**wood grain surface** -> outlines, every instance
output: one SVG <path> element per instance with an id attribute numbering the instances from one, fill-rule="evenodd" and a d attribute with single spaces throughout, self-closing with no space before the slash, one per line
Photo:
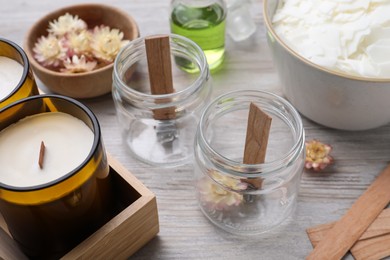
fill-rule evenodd
<path id="1" fill-rule="evenodd" d="M 326 260 L 331 259 L 337 260 L 342 258 L 352 247 L 359 239 L 366 230 L 375 220 L 389 203 L 390 201 L 390 166 L 387 166 L 373 183 L 369 187 L 357 200 L 340 220 L 336 222 L 334 226 L 330 229 L 328 231 L 325 236 L 317 245 L 306 259 L 311 260 L 322 259 Z"/>
<path id="2" fill-rule="evenodd" d="M 390 208 L 385 208 L 381 213 L 369 227 L 365 231 L 360 237 L 359 240 L 365 240 L 371 238 L 388 234 L 390 234 Z M 318 242 L 324 238 L 329 230 L 334 226 L 336 222 L 329 223 L 323 224 L 308 228 L 306 231 L 308 235 L 314 248 L 318 243 Z"/>
<path id="3" fill-rule="evenodd" d="M 189 164 L 179 167 L 165 169 L 144 164 L 134 159 L 128 151 L 122 139 L 116 117 L 114 103 L 111 95 L 81 101 L 93 110 L 99 119 L 106 149 L 153 192 L 156 194 L 160 221 L 160 234 L 137 252 L 131 259 L 253 259 L 302 260 L 311 252 L 312 247 L 305 231 L 308 227 L 339 220 L 390 161 L 390 125 L 367 131 L 352 132 L 335 130 L 320 126 L 303 117 L 306 140 L 317 139 L 333 146 L 334 165 L 320 173 L 306 172 L 302 176 L 296 212 L 277 229 L 259 237 L 240 237 L 229 234 L 213 226 L 203 215 L 199 209 L 195 196 L 193 177 L 193 165 Z M 262 0 L 254 0 L 252 9 L 257 27 L 255 34 L 250 38 L 242 42 L 235 42 L 226 36 L 226 57 L 222 68 L 213 74 L 213 97 L 238 89 L 254 89 L 270 91 L 283 96 L 279 80 L 267 45 L 266 34 L 262 18 Z M 169 0 L 113 0 L 109 2 L 102 0 L 88 0 L 84 1 L 68 0 L 57 1 L 43 0 L 36 1 L 16 0 L 0 0 L 0 36 L 22 45 L 26 32 L 32 23 L 50 11 L 73 4 L 85 2 L 104 3 L 118 7 L 132 15 L 137 22 L 142 36 L 156 34 L 169 33 Z M 350 254 L 343 259 L 353 259 Z M 228 124 L 225 131 L 229 131 Z"/>

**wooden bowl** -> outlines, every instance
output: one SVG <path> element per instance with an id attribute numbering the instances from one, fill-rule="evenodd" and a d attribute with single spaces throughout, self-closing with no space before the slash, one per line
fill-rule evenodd
<path id="1" fill-rule="evenodd" d="M 36 42 L 42 35 L 46 36 L 49 22 L 57 19 L 62 15 L 68 13 L 72 15 L 76 15 L 87 23 L 89 29 L 97 26 L 104 25 L 118 29 L 124 33 L 124 39 L 131 40 L 139 37 L 139 31 L 136 23 L 134 19 L 122 10 L 107 5 L 95 4 L 82 4 L 62 8 L 46 15 L 35 23 L 28 32 L 25 40 L 24 47 L 25 51 L 28 56 L 34 72 L 48 90 L 55 93 L 75 98 L 91 98 L 103 95 L 109 93 L 112 87 L 112 80 L 113 64 L 108 65 L 89 72 L 73 74 L 63 73 L 48 69 L 38 63 L 33 54 L 33 49 Z"/>

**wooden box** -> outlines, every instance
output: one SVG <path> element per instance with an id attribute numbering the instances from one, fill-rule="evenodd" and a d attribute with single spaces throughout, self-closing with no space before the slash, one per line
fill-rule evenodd
<path id="1" fill-rule="evenodd" d="M 149 190 L 125 168 L 112 157 L 108 154 L 108 160 L 116 191 L 115 196 L 115 200 L 118 205 L 117 210 L 118 213 L 109 221 L 85 240 L 60 259 L 126 259 L 134 253 L 159 233 L 159 228 L 157 206 L 155 195 Z M 4 221 L 0 214 L 0 259 L 26 259 L 26 257 L 19 249 L 15 242 L 9 234 Z"/>

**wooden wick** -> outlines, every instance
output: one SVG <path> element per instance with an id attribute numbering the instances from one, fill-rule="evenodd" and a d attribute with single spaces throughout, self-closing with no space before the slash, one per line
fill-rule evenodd
<path id="1" fill-rule="evenodd" d="M 307 258 L 308 259 L 325 259 L 329 260 L 336 259 L 341 259 L 351 248 L 378 216 L 390 201 L 390 193 L 389 189 L 390 185 L 390 164 L 376 179 L 351 207 L 343 217 L 327 232 L 325 237 L 321 240 Z"/>
<path id="2" fill-rule="evenodd" d="M 43 166 L 45 151 L 45 146 L 43 141 L 41 141 L 39 156 L 38 164 L 41 170 L 42 168 L 43 170 Z"/>
<path id="3" fill-rule="evenodd" d="M 385 208 L 375 220 L 365 231 L 360 237 L 350 250 L 352 254 L 356 260 L 363 259 L 381 259 L 390 256 L 390 208 Z M 329 230 L 334 226 L 336 222 L 332 222 L 312 227 L 307 229 L 306 231 L 313 246 L 314 247 L 324 238 Z"/>
<path id="4" fill-rule="evenodd" d="M 377 237 L 388 234 L 390 234 L 390 208 L 388 208 L 383 210 L 380 214 L 375 220 L 365 231 L 359 238 L 358 241 L 368 240 L 372 238 Z M 318 225 L 307 229 L 306 231 L 311 242 L 314 248 L 327 234 L 327 232 L 337 223 L 335 222 Z M 354 246 L 356 246 L 358 242 Z"/>
<path id="5" fill-rule="evenodd" d="M 257 164 L 264 163 L 265 159 L 268 142 L 269 135 L 272 118 L 269 116 L 253 103 L 251 102 L 249 111 L 247 129 L 245 146 L 244 153 L 243 164 Z M 260 179 L 252 179 L 245 181 L 252 185 L 256 188 L 261 188 L 262 180 Z"/>
<path id="6" fill-rule="evenodd" d="M 150 83 L 151 87 L 151 94 L 156 95 L 169 94 L 174 92 L 171 65 L 171 58 L 169 36 L 152 36 L 146 38 L 145 41 Z M 175 111 L 175 107 L 169 107 L 167 108 L 156 109 L 153 111 L 155 119 L 160 120 L 174 119 L 176 116 Z M 171 100 L 167 99 L 162 101 L 158 103 L 166 103 Z"/>

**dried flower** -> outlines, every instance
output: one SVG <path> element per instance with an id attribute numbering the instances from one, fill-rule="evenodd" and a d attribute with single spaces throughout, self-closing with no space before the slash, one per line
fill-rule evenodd
<path id="1" fill-rule="evenodd" d="M 224 210 L 234 206 L 238 206 L 243 200 L 243 195 L 232 190 L 236 190 L 238 191 L 247 189 L 247 184 L 236 179 L 226 176 L 225 176 L 215 171 L 211 171 L 210 175 L 212 179 L 207 176 L 203 177 L 199 182 L 198 185 L 200 196 L 201 201 L 205 203 L 211 210 Z"/>
<path id="2" fill-rule="evenodd" d="M 54 21 L 49 23 L 49 27 L 48 32 L 51 34 L 58 36 L 63 36 L 68 33 L 75 32 L 79 32 L 87 29 L 87 24 L 77 16 L 78 15 L 73 16 L 68 13 L 66 13 L 66 14 L 59 17 L 58 20 L 54 20 Z"/>
<path id="3" fill-rule="evenodd" d="M 35 53 L 35 58 L 36 58 L 38 62 L 42 63 L 42 65 L 47 66 L 52 66 L 56 67 L 60 65 L 61 61 L 65 59 L 66 57 L 66 50 L 67 49 L 62 46 L 62 42 L 59 40 L 54 36 L 49 34 L 47 37 L 42 36 L 38 40 L 33 49 Z"/>
<path id="4" fill-rule="evenodd" d="M 108 62 L 112 62 L 115 58 L 116 55 L 119 51 L 121 47 L 122 47 L 129 42 L 123 39 L 123 33 L 116 29 L 111 29 L 106 26 L 94 27 L 92 40 L 91 45 L 92 51 L 95 57 L 104 61 Z"/>
<path id="5" fill-rule="evenodd" d="M 91 32 L 87 31 L 82 31 L 78 33 L 74 32 L 67 34 L 65 44 L 68 49 L 68 56 L 71 57 L 74 55 L 77 55 L 92 56 L 92 50 L 90 46 L 91 42 L 92 36 Z"/>
<path id="6" fill-rule="evenodd" d="M 113 62 L 121 47 L 129 41 L 123 40 L 124 34 L 117 29 L 111 29 L 107 26 L 103 25 L 92 30 L 88 30 L 86 23 L 76 15 L 66 14 L 49 23 L 48 36 L 41 36 L 35 44 L 33 49 L 36 60 L 44 66 L 53 70 L 68 73 L 78 73 L 87 72 L 107 65 Z"/>
<path id="7" fill-rule="evenodd" d="M 97 63 L 96 61 L 87 61 L 85 56 L 83 54 L 80 58 L 76 55 L 73 55 L 71 59 L 67 58 L 68 59 L 64 61 L 64 69 L 61 69 L 61 72 L 76 73 L 88 72 L 93 70 L 96 67 Z"/>
<path id="8" fill-rule="evenodd" d="M 332 148 L 331 146 L 323 143 L 317 140 L 312 140 L 307 142 L 306 143 L 306 153 L 305 168 L 308 169 L 312 169 L 315 171 L 320 171 L 326 168 L 328 165 L 333 163 L 333 159 L 330 155 Z"/>

